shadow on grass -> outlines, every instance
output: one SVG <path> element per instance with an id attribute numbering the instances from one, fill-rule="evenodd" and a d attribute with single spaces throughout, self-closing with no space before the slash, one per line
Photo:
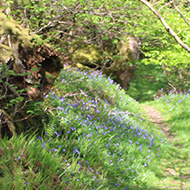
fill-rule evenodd
<path id="1" fill-rule="evenodd" d="M 153 100 L 155 94 L 157 94 L 158 90 L 162 88 L 165 89 L 167 83 L 165 77 L 164 79 L 163 71 L 161 67 L 162 66 L 152 64 L 148 65 L 144 65 L 143 63 L 139 63 L 136 68 L 136 70 L 132 80 L 130 84 L 129 91 L 126 93 L 128 94 L 133 98 L 140 102 L 150 101 Z"/>

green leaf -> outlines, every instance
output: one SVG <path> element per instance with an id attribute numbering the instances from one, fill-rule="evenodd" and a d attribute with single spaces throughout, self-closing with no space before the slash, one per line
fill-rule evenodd
<path id="1" fill-rule="evenodd" d="M 36 71 L 40 68 L 38 67 L 34 67 L 31 71 L 35 72 Z"/>
<path id="2" fill-rule="evenodd" d="M 9 102 L 12 104 L 18 103 L 18 100 L 16 99 L 11 99 Z"/>

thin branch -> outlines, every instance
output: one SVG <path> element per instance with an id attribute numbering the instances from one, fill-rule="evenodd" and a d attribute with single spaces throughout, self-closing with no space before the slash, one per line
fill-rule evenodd
<path id="1" fill-rule="evenodd" d="M 22 106 L 22 107 L 16 109 L 16 112 L 12 113 L 11 115 L 12 119 L 15 115 L 15 114 L 19 112 L 23 109 L 24 109 L 24 108 L 28 102 L 31 102 L 33 100 L 28 100 L 26 101 L 25 101 L 23 105 Z M 20 101 L 19 104 L 21 103 Z M 15 107 L 16 107 L 16 106 L 15 105 Z"/>
<path id="2" fill-rule="evenodd" d="M 9 47 L 12 48 L 11 39 L 10 40 L 10 35 L 7 35 L 8 43 Z"/>
<path id="3" fill-rule="evenodd" d="M 158 9 L 158 12 L 165 7 L 174 2 L 172 1 L 168 2 L 170 3 L 165 4 L 161 7 Z"/>
<path id="4" fill-rule="evenodd" d="M 163 20 L 164 18 L 165 20 L 168 16 L 169 15 L 174 12 L 176 11 L 173 9 L 169 12 L 168 13 L 168 14 L 164 16 Z"/>
<path id="5" fill-rule="evenodd" d="M 36 31 L 31 34 L 37 34 L 41 32 L 43 30 L 47 28 L 49 28 L 53 27 L 52 24 L 55 23 L 61 24 L 65 24 L 67 23 L 62 21 L 56 20 L 52 21 L 51 21 L 46 25 L 42 27 L 37 31 Z"/>
<path id="6" fill-rule="evenodd" d="M 171 2 L 174 8 L 175 8 L 182 18 L 186 23 L 190 28 L 190 23 L 188 21 L 184 16 L 177 6 L 173 3 L 175 2 Z"/>
<path id="7" fill-rule="evenodd" d="M 1 39 L 0 40 L 0 44 L 3 44 L 5 40 L 5 35 L 2 35 Z"/>
<path id="8" fill-rule="evenodd" d="M 183 42 L 173 30 L 167 23 L 163 18 L 158 12 L 148 1 L 144 0 L 139 0 L 148 7 L 158 18 L 164 26 L 167 31 L 176 41 L 180 46 L 190 53 L 190 47 Z"/>
<path id="9" fill-rule="evenodd" d="M 112 103 L 113 104 L 114 104 L 114 100 L 118 90 L 120 86 L 118 84 L 117 87 L 111 101 Z"/>
<path id="10" fill-rule="evenodd" d="M 119 88 L 119 85 L 117 85 L 117 87 L 113 96 L 111 100 L 111 104 L 114 104 L 114 100 L 117 92 Z M 108 118 L 107 118 L 109 121 L 109 118 L 112 112 L 112 109 L 111 109 L 108 114 Z"/>
<path id="11" fill-rule="evenodd" d="M 21 121 L 26 120 L 29 118 L 35 117 L 37 115 L 33 115 L 31 114 L 23 118 L 15 120 L 13 120 L 13 122 L 17 122 Z"/>
<path id="12" fill-rule="evenodd" d="M 168 85 L 172 87 L 174 90 L 174 92 L 177 92 L 177 90 L 172 84 L 168 82 Z"/>
<path id="13" fill-rule="evenodd" d="M 70 97 L 79 96 L 80 95 L 84 95 L 84 94 L 83 90 L 81 93 L 75 93 L 71 92 L 73 93 L 68 93 L 63 96 L 63 98 Z M 90 91 L 86 91 L 86 93 L 93 92 L 95 90 L 88 90 Z M 86 94 L 85 96 L 87 96 Z"/>
<path id="14" fill-rule="evenodd" d="M 122 112 L 112 113 L 113 115 L 120 114 L 125 114 L 138 117 L 139 119 L 146 120 L 140 116 L 140 115 L 132 113 L 128 111 L 124 111 L 126 112 Z"/>
<path id="15" fill-rule="evenodd" d="M 8 82 L 7 85 L 8 88 L 16 97 L 20 97 L 20 94 L 13 88 L 11 86 Z"/>

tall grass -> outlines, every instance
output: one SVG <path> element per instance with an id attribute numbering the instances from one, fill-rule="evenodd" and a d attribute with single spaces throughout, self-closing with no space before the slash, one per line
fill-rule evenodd
<path id="1" fill-rule="evenodd" d="M 161 133 L 154 128 L 150 128 L 151 123 L 142 118 L 140 105 L 131 98 L 116 84 L 109 78 L 104 77 L 100 72 L 86 72 L 75 69 L 68 69 L 62 71 L 52 92 L 47 95 L 41 106 L 46 113 L 44 117 L 48 118 L 49 122 L 44 124 L 44 132 L 39 136 L 34 135 L 26 136 L 22 135 L 19 137 L 15 136 L 9 140 L 4 138 L 0 140 L 1 147 L 0 152 L 1 159 L 0 164 L 0 189 L 17 189 L 18 186 L 21 189 L 120 189 L 150 189 L 154 188 L 155 183 L 151 182 L 156 179 L 162 157 L 165 155 L 166 147 L 166 141 Z"/>

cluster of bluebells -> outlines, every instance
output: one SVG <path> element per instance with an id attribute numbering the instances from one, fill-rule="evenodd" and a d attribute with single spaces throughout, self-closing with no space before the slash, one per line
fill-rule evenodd
<path id="1" fill-rule="evenodd" d="M 189 110 L 190 112 L 190 108 L 187 107 L 189 106 L 189 104 L 190 90 L 188 90 L 188 91 L 184 93 L 182 92 L 171 92 L 171 90 L 167 96 L 163 96 L 161 100 L 165 99 L 163 100 L 166 101 L 167 105 L 167 106 L 171 107 L 169 109 L 169 111 L 173 111 L 177 109 L 178 109 L 178 105 L 180 106 L 181 104 L 185 105 L 183 110 L 179 110 L 183 112 L 187 111 Z M 188 108 L 189 109 L 187 110 L 185 109 Z"/>
<path id="2" fill-rule="evenodd" d="M 104 90 L 105 91 L 103 84 L 106 84 L 108 90 L 116 86 L 111 78 L 105 78 L 100 72 L 94 72 L 88 73 L 81 71 L 72 71 L 66 70 L 62 75 L 61 81 L 63 86 L 69 87 L 69 82 L 73 85 L 82 75 L 93 88 L 98 88 L 96 95 L 92 94 L 88 94 L 88 97 L 80 98 L 73 100 L 60 95 L 58 96 L 52 92 L 45 97 L 50 101 L 56 116 L 60 124 L 58 127 L 52 125 L 53 134 L 47 143 L 50 143 L 55 137 L 62 139 L 62 143 L 50 149 L 47 150 L 53 153 L 56 157 L 57 153 L 70 156 L 64 160 L 67 162 L 69 158 L 74 157 L 77 161 L 78 171 L 82 171 L 88 173 L 92 178 L 92 185 L 96 189 L 101 184 L 106 184 L 106 186 L 113 186 L 117 189 L 128 189 L 128 184 L 137 179 L 150 173 L 149 167 L 154 159 L 159 157 L 160 147 L 161 144 L 166 142 L 161 136 L 153 134 L 153 132 L 149 131 L 142 126 L 139 126 L 141 119 L 139 115 L 133 114 L 127 110 L 127 105 L 131 99 L 120 90 L 117 95 L 115 105 L 111 105 L 111 102 L 106 98 L 101 96 L 101 92 Z M 75 179 L 78 183 L 83 182 L 78 173 L 79 176 Z M 41 138 L 42 146 L 45 150 L 46 144 Z M 82 89 L 83 93 L 89 89 Z M 64 182 L 69 183 L 70 178 Z M 126 107 L 122 105 L 125 101 Z M 71 160 L 68 165 L 72 165 Z M 97 168 L 99 164 L 101 168 Z M 100 90 L 102 85 L 102 91 Z M 79 84 L 74 85 L 79 86 Z"/>

